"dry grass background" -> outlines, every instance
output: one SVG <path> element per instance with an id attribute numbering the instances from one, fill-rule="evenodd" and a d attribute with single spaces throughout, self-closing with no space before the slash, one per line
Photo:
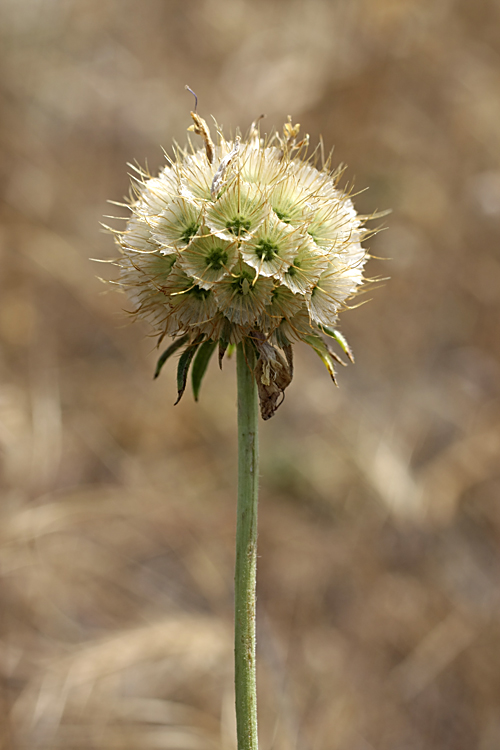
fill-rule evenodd
<path id="1" fill-rule="evenodd" d="M 153 172 L 164 162 L 160 147 L 185 140 L 192 100 L 183 87 L 186 82 L 198 92 L 202 117 L 213 113 L 228 131 L 266 112 L 265 127 L 274 130 L 290 112 L 315 143 L 321 134 L 362 190 L 356 204 L 363 213 L 391 206 L 390 229 L 371 240 L 371 252 L 393 261 L 371 261 L 370 272 L 393 277 L 369 304 L 344 315 L 342 326 L 357 354 L 357 364 L 341 372 L 338 391 L 305 346 L 297 355 L 297 373 L 284 405 L 262 431 L 259 597 L 259 668 L 262 747 L 275 750 L 497 750 L 500 746 L 500 447 L 499 310 L 500 128 L 500 4 L 483 0 L 255 0 L 1 0 L 0 442 L 1 446 L 0 747 L 4 750 L 234 749 L 231 636 L 235 474 L 235 407 L 234 362 L 208 374 L 199 406 L 187 395 L 175 409 L 173 367 L 154 383 L 155 346 L 141 325 L 124 325 L 124 298 L 104 293 L 88 257 L 113 257 L 112 240 L 97 228 L 110 198 L 119 200 L 128 190 L 127 161 L 147 162 Z"/>

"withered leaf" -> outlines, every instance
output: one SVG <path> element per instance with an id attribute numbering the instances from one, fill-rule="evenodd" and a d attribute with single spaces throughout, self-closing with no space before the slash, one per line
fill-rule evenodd
<path id="1" fill-rule="evenodd" d="M 258 352 L 259 356 L 255 369 L 255 374 L 259 396 L 261 416 L 265 420 L 271 418 L 284 399 L 284 391 L 291 382 L 293 373 L 291 358 L 287 352 L 287 361 L 276 348 L 267 342 L 261 334 L 254 332 L 252 338 Z"/>

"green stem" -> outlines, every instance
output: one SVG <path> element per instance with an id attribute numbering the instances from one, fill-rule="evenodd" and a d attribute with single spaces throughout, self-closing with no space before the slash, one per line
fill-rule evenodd
<path id="1" fill-rule="evenodd" d="M 238 750 L 258 750 L 257 726 L 256 659 L 255 617 L 256 603 L 257 520 L 258 484 L 258 395 L 254 372 L 256 358 L 253 346 L 241 342 L 237 349 L 238 417 L 238 496 L 236 542 L 235 587 L 235 688 Z"/>

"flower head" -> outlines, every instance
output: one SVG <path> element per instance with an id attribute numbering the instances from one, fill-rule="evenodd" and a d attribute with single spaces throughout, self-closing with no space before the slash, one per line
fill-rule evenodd
<path id="1" fill-rule="evenodd" d="M 259 388 L 262 416 L 267 419 L 275 412 L 292 377 L 292 343 L 303 341 L 317 351 L 334 379 L 334 360 L 341 361 L 332 351 L 328 341 L 334 339 L 352 360 L 350 349 L 335 327 L 338 314 L 363 283 L 363 268 L 367 255 L 360 242 L 366 232 L 349 195 L 338 188 L 340 171 L 332 173 L 327 165 L 320 169 L 305 155 L 308 139 L 297 142 L 299 126 L 286 122 L 282 133 L 264 141 L 253 124 L 246 141 L 237 136 L 228 142 L 219 130 L 217 144 L 213 143 L 207 123 L 194 112 L 192 130 L 204 140 L 202 149 L 179 150 L 157 178 L 140 171 L 131 205 L 132 215 L 125 230 L 118 234 L 121 273 L 120 282 L 132 301 L 135 315 L 151 322 L 161 341 L 167 334 L 175 339 L 160 359 L 156 375 L 172 352 L 182 349 L 178 373 L 179 398 L 184 390 L 190 363 L 200 379 L 217 344 L 220 363 L 227 349 L 243 340 L 256 349 L 258 360 L 255 375 Z"/>

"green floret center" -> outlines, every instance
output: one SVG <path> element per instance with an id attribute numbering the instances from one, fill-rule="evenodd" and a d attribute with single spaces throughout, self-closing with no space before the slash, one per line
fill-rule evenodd
<path id="1" fill-rule="evenodd" d="M 235 235 L 239 235 L 242 230 L 246 232 L 250 229 L 251 221 L 243 216 L 239 214 L 232 219 L 226 222 L 226 227 L 231 233 Z"/>
<path id="2" fill-rule="evenodd" d="M 271 301 L 274 302 L 279 299 L 281 295 L 281 291 L 279 287 L 275 287 L 272 292 Z"/>
<path id="3" fill-rule="evenodd" d="M 199 224 L 193 222 L 185 227 L 180 237 L 181 240 L 186 243 L 189 243 L 194 235 L 196 234 L 199 228 Z"/>
<path id="4" fill-rule="evenodd" d="M 215 248 L 208 253 L 206 257 L 206 265 L 216 271 L 217 271 L 224 267 L 227 262 L 228 258 L 228 253 L 223 248 L 219 247 L 220 248 Z"/>
<path id="5" fill-rule="evenodd" d="M 289 224 L 290 223 L 292 218 L 290 213 L 286 211 L 273 208 L 275 209 L 273 209 L 278 218 L 285 223 Z"/>
<path id="6" fill-rule="evenodd" d="M 198 286 L 195 286 L 187 292 L 191 297 L 198 301 L 202 301 L 206 300 L 209 295 L 211 294 L 210 290 L 203 289 Z"/>
<path id="7" fill-rule="evenodd" d="M 253 275 L 247 271 L 243 271 L 231 284 L 235 294 L 243 296 L 248 294 L 251 288 L 251 283 L 253 280 Z"/>
<path id="8" fill-rule="evenodd" d="M 301 266 L 301 262 L 297 260 L 295 260 L 293 265 L 289 267 L 286 274 L 292 277 L 296 275 L 298 270 Z"/>
<path id="9" fill-rule="evenodd" d="M 255 248 L 256 253 L 259 258 L 265 261 L 269 261 L 273 260 L 279 249 L 278 245 L 267 240 L 260 240 L 257 244 Z"/>

